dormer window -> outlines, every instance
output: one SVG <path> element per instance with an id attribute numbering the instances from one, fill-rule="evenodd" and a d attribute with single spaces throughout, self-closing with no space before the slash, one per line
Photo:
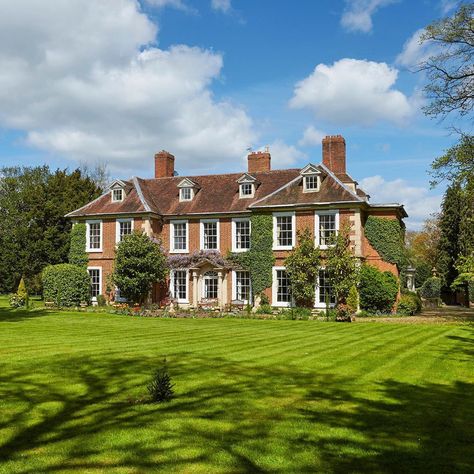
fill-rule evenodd
<path id="1" fill-rule="evenodd" d="M 121 189 L 113 189 L 112 192 L 112 202 L 119 202 L 123 201 L 124 197 L 124 194 L 123 189 L 119 188 Z"/>
<path id="2" fill-rule="evenodd" d="M 315 192 L 319 191 L 320 185 L 320 170 L 314 165 L 310 164 L 301 170 L 301 174 L 303 177 L 303 192 Z"/>
<path id="3" fill-rule="evenodd" d="M 258 183 L 255 177 L 247 173 L 243 174 L 237 181 L 239 185 L 239 198 L 253 198 L 255 194 L 256 187 Z"/>
<path id="4" fill-rule="evenodd" d="M 191 201 L 193 197 L 193 189 L 188 187 L 184 188 L 181 188 L 180 191 L 180 201 Z"/>
<path id="5" fill-rule="evenodd" d="M 185 178 L 177 185 L 179 189 L 179 202 L 187 202 L 192 201 L 199 187 L 195 182 L 188 178 Z"/>

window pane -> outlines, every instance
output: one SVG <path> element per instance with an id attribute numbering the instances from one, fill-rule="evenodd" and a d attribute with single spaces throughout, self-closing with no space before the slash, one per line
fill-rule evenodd
<path id="1" fill-rule="evenodd" d="M 186 226 L 187 228 L 186 223 L 174 223 L 173 226 L 173 231 L 174 241 L 173 246 L 174 250 L 186 250 L 186 244 L 187 238 L 186 233 L 187 231 Z"/>
<path id="2" fill-rule="evenodd" d="M 217 222 L 203 222 L 203 249 L 218 249 L 217 228 Z"/>
<path id="3" fill-rule="evenodd" d="M 235 237 L 235 241 L 236 249 L 250 249 L 250 221 L 235 221 L 235 230 L 236 234 Z"/>
<path id="4" fill-rule="evenodd" d="M 324 269 L 319 269 L 319 280 L 318 284 L 319 286 L 319 304 L 326 304 L 326 294 L 330 295 L 329 296 L 329 304 L 335 304 L 335 295 L 333 294 L 333 290 L 330 284 L 328 276 L 328 272 Z"/>
<path id="5" fill-rule="evenodd" d="M 336 214 L 320 214 L 319 217 L 319 225 L 320 245 L 330 245 L 333 243 L 333 239 L 336 234 Z"/>
<path id="6" fill-rule="evenodd" d="M 88 271 L 90 276 L 91 282 L 91 296 L 93 297 L 97 297 L 100 293 L 101 289 L 100 288 L 100 270 L 98 269 L 89 269 Z"/>
<path id="7" fill-rule="evenodd" d="M 209 299 L 218 299 L 218 276 L 216 272 L 212 272 L 207 272 L 204 276 L 204 298 Z"/>
<path id="8" fill-rule="evenodd" d="M 117 189 L 113 190 L 113 200 L 116 201 L 121 201 L 123 198 L 123 190 L 121 189 Z"/>
<path id="9" fill-rule="evenodd" d="M 100 230 L 101 226 L 100 223 L 90 223 L 89 226 L 89 247 L 92 249 L 100 249 L 101 245 L 101 239 Z"/>
<path id="10" fill-rule="evenodd" d="M 290 281 L 287 272 L 284 270 L 277 270 L 276 274 L 277 276 L 277 302 L 283 302 L 287 303 L 291 301 Z"/>
<path id="11" fill-rule="evenodd" d="M 174 271 L 172 275 L 172 293 L 174 297 L 179 300 L 187 300 L 187 276 L 186 271 Z"/>
<path id="12" fill-rule="evenodd" d="M 125 235 L 130 235 L 132 232 L 132 221 L 125 221 L 123 222 L 119 222 L 119 233 L 120 231 L 119 237 L 119 241 L 122 241 Z"/>
<path id="13" fill-rule="evenodd" d="M 250 273 L 245 271 L 236 271 L 235 276 L 236 291 L 235 292 L 236 300 L 249 301 L 250 299 Z"/>
<path id="14" fill-rule="evenodd" d="M 277 216 L 277 240 L 278 246 L 293 246 L 293 231 L 292 226 L 293 222 L 292 216 Z"/>
<path id="15" fill-rule="evenodd" d="M 183 188 L 180 190 L 181 194 L 181 199 L 184 200 L 191 200 L 192 195 L 192 191 L 191 188 Z"/>
<path id="16" fill-rule="evenodd" d="M 317 176 L 306 176 L 305 179 L 305 185 L 307 190 L 313 190 L 317 189 Z"/>
<path id="17" fill-rule="evenodd" d="M 241 194 L 246 196 L 248 195 L 252 195 L 253 187 L 253 185 L 249 183 L 243 183 L 245 184 L 241 184 Z"/>

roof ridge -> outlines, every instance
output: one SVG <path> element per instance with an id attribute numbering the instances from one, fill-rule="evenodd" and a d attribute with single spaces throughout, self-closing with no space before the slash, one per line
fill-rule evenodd
<path id="1" fill-rule="evenodd" d="M 359 201 L 364 201 L 364 200 L 344 184 L 331 170 L 322 163 L 320 163 L 320 165 L 325 172 L 330 176 L 342 187 Z"/>
<path id="2" fill-rule="evenodd" d="M 151 212 L 151 209 L 143 194 L 141 187 L 138 180 L 139 178 L 133 175 L 132 179 L 133 183 L 134 183 L 137 194 L 140 200 L 140 201 L 147 212 Z"/>

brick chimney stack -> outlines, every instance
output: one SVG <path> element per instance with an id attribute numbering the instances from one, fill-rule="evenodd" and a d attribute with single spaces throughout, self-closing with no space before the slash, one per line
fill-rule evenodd
<path id="1" fill-rule="evenodd" d="M 267 171 L 271 171 L 271 156 L 270 152 L 266 151 L 258 151 L 249 153 L 248 158 L 248 173 Z"/>
<path id="2" fill-rule="evenodd" d="M 164 150 L 163 150 L 155 154 L 155 178 L 174 177 L 174 167 L 175 157 L 170 153 Z"/>
<path id="3" fill-rule="evenodd" d="M 323 164 L 331 171 L 336 174 L 346 173 L 346 148 L 345 139 L 340 135 L 335 135 L 333 136 L 326 136 L 322 141 L 322 148 Z"/>

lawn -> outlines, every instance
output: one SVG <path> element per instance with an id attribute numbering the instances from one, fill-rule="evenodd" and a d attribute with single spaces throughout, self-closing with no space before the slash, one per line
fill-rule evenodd
<path id="1" fill-rule="evenodd" d="M 38 311 L 29 313 L 0 308 L 0 473 L 70 472 L 68 471 L 134 473 L 155 471 L 195 473 L 222 472 L 472 472 L 474 468 L 474 325 L 436 324 L 331 323 L 308 321 L 293 321 L 158 319 L 112 315 Z M 147 379 L 166 354 L 175 386 L 177 398 L 164 405 L 129 404 L 129 399 L 145 395 Z"/>

